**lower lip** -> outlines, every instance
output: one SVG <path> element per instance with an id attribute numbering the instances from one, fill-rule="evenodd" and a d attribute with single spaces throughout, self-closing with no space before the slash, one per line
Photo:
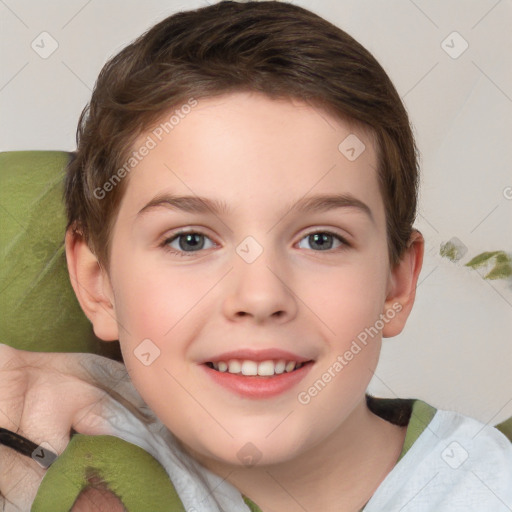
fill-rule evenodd
<path id="1" fill-rule="evenodd" d="M 294 371 L 272 376 L 244 376 L 240 374 L 232 374 L 228 372 L 219 372 L 204 364 L 200 365 L 215 382 L 238 395 L 245 398 L 258 399 L 264 399 L 273 397 L 281 394 L 289 390 L 295 386 L 305 377 L 312 367 L 313 363 L 312 361 L 305 364 L 300 368 Z"/>

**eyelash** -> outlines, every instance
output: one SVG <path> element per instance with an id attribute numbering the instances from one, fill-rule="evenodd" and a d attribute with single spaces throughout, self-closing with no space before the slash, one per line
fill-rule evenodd
<path id="1" fill-rule="evenodd" d="M 192 257 L 195 253 L 199 253 L 203 250 L 194 251 L 181 251 L 175 250 L 170 247 L 170 243 L 176 240 L 181 236 L 193 234 L 197 234 L 209 238 L 206 234 L 196 231 L 180 231 L 165 239 L 161 245 L 166 251 L 174 255 L 182 257 Z M 350 245 L 344 237 L 328 230 L 317 230 L 306 234 L 299 240 L 301 241 L 312 235 L 319 234 L 323 234 L 331 236 L 338 240 L 341 243 L 340 247 L 333 249 L 321 250 L 307 249 L 313 252 L 332 254 L 332 253 L 346 250 L 352 246 Z"/>

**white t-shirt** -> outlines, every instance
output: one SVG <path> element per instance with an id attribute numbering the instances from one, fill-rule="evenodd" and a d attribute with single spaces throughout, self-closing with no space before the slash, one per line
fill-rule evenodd
<path id="1" fill-rule="evenodd" d="M 512 445 L 505 435 L 493 427 L 487 426 L 476 420 L 454 412 L 438 410 L 432 420 L 404 456 L 387 476 L 364 508 L 364 512 L 389 512 L 394 511 L 411 512 L 512 512 Z"/>
<path id="2" fill-rule="evenodd" d="M 365 512 L 512 512 L 512 444 L 499 430 L 456 412 L 437 410 L 431 421 L 381 484 L 364 508 Z M 236 488 L 221 478 L 200 465 L 181 450 L 168 430 L 159 422 L 149 427 L 143 424 L 122 406 L 112 412 L 111 423 L 114 435 L 143 448 L 154 456 L 167 471 L 186 510 L 190 512 L 249 512 L 249 508 Z M 214 489 L 213 493 L 221 508 L 214 503 L 210 489 Z"/>

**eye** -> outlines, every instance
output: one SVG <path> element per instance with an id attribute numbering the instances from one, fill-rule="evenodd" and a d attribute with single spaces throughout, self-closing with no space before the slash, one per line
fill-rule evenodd
<path id="1" fill-rule="evenodd" d="M 299 244 L 304 240 L 311 244 L 311 248 L 317 252 L 322 251 L 328 251 L 333 249 L 349 247 L 351 246 L 348 243 L 344 238 L 339 235 L 332 233 L 328 231 L 316 231 L 305 236 L 299 243 Z M 335 247 L 332 245 L 338 241 L 338 245 Z M 299 246 L 301 248 L 305 248 Z"/>
<path id="2" fill-rule="evenodd" d="M 205 240 L 212 240 L 203 233 L 192 231 L 185 232 L 180 232 L 165 240 L 162 245 L 170 252 L 176 255 L 183 256 L 187 256 L 199 251 L 213 247 L 215 245 L 212 241 L 211 247 L 205 247 Z"/>
<path id="3" fill-rule="evenodd" d="M 200 232 L 192 231 L 183 231 L 177 233 L 170 237 L 165 239 L 162 245 L 166 250 L 175 255 L 182 256 L 190 256 L 202 250 L 211 248 L 216 245 L 208 236 Z M 307 248 L 300 244 L 306 241 L 310 244 L 310 249 L 319 252 L 332 251 L 336 249 L 343 249 L 351 246 L 342 236 L 328 231 L 316 231 L 309 234 L 302 238 L 299 244 L 299 248 Z"/>

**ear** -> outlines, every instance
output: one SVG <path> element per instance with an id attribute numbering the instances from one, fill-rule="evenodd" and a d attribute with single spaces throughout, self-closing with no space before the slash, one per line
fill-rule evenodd
<path id="1" fill-rule="evenodd" d="M 118 339 L 118 330 L 114 304 L 114 295 L 107 272 L 103 268 L 83 237 L 72 228 L 69 228 L 66 233 L 65 244 L 68 269 L 72 286 L 82 309 L 93 325 L 94 332 L 97 337 L 105 341 L 113 341 Z"/>
<path id="2" fill-rule="evenodd" d="M 421 270 L 423 260 L 424 248 L 424 240 L 422 235 L 418 230 L 413 230 L 407 248 L 399 262 L 391 269 L 388 287 L 388 292 L 385 303 L 384 314 L 389 320 L 385 325 L 382 332 L 383 337 L 392 337 L 398 335 L 403 329 L 414 303 L 418 278 Z"/>

